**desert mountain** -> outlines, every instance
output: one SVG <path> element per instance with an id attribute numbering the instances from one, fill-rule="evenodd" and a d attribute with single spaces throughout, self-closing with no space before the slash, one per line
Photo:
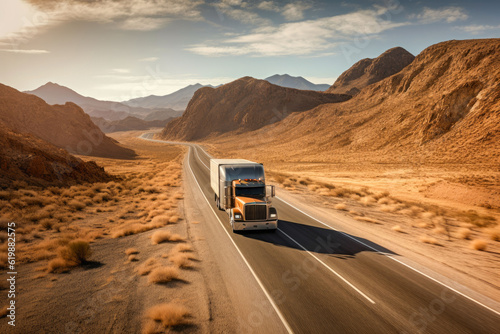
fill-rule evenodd
<path id="1" fill-rule="evenodd" d="M 75 154 L 114 157 L 118 158 L 134 156 L 134 152 L 118 145 L 116 141 L 104 135 L 100 129 L 91 121 L 90 117 L 77 105 L 69 102 L 64 105 L 50 105 L 37 96 L 20 92 L 10 87 L 0 84 L 0 122 L 14 132 L 34 135 L 46 141 Z"/>
<path id="2" fill-rule="evenodd" d="M 172 118 L 178 117 L 182 115 L 183 111 L 179 111 L 168 108 L 162 110 L 154 111 L 142 118 L 146 121 L 154 121 L 159 120 L 161 121 L 166 120 Z"/>
<path id="3" fill-rule="evenodd" d="M 242 132 L 255 130 L 278 121 L 286 117 L 290 114 L 308 110 L 322 104 L 346 101 L 351 97 L 347 95 L 329 94 L 312 91 L 305 91 L 277 86 L 263 80 L 259 80 L 249 77 L 245 77 L 214 89 L 207 87 L 197 90 L 183 115 L 169 122 L 162 132 L 164 138 L 183 140 L 196 140 L 228 132 Z"/>
<path id="4" fill-rule="evenodd" d="M 141 130 L 146 130 L 152 128 L 161 128 L 165 126 L 171 119 L 163 120 L 156 120 L 148 121 L 140 119 L 135 117 L 130 116 L 122 120 L 108 121 L 103 118 L 97 118 L 91 117 L 92 121 L 105 133 L 109 133 L 118 131 Z"/>
<path id="5" fill-rule="evenodd" d="M 123 102 L 125 104 L 131 107 L 154 108 L 169 108 L 177 110 L 185 110 L 189 102 L 197 90 L 203 87 L 215 87 L 210 85 L 204 86 L 198 83 L 193 85 L 190 85 L 170 94 L 162 96 L 152 95 L 145 97 L 128 100 Z M 175 117 L 180 115 L 172 115 L 169 117 Z"/>
<path id="6" fill-rule="evenodd" d="M 32 91 L 26 91 L 25 93 L 35 95 L 41 98 L 49 104 L 64 104 L 67 102 L 71 102 L 76 104 L 82 108 L 86 113 L 94 117 L 100 117 L 111 120 L 116 120 L 123 119 L 129 116 L 144 117 L 154 111 L 157 111 L 152 109 L 137 107 L 132 107 L 118 102 L 108 101 L 103 101 L 88 97 L 83 96 L 71 89 L 51 82 L 50 82 Z M 176 115 L 172 115 L 169 117 L 173 117 Z"/>
<path id="7" fill-rule="evenodd" d="M 298 77 L 294 77 L 287 74 L 281 75 L 277 74 L 264 79 L 265 80 L 276 85 L 284 87 L 299 89 L 303 90 L 326 91 L 331 86 L 327 84 L 315 84 L 307 80 L 300 76 Z"/>
<path id="8" fill-rule="evenodd" d="M 103 169 L 93 162 L 85 162 L 80 159 L 70 155 L 68 152 L 32 135 L 13 132 L 0 122 L 0 188 L 6 187 L 13 181 L 24 181 L 30 184 L 41 185 L 55 184 L 60 185 L 64 185 L 79 182 L 87 182 L 108 181 L 113 179 Z"/>
<path id="9" fill-rule="evenodd" d="M 357 94 L 362 88 L 379 81 L 399 72 L 413 61 L 415 57 L 411 53 L 400 47 L 396 47 L 386 51 L 375 59 L 366 58 L 359 61 L 346 71 L 342 73 L 331 87 L 326 91 L 329 93 L 343 93 L 353 95 Z"/>
<path id="10" fill-rule="evenodd" d="M 241 137 L 224 139 L 234 141 L 244 141 L 246 150 L 264 152 L 281 159 L 300 159 L 322 161 L 344 160 L 362 155 L 364 159 L 414 162 L 439 161 L 458 163 L 470 162 L 500 165 L 500 71 L 500 39 L 477 40 L 449 41 L 431 46 L 420 53 L 411 64 L 398 73 L 366 88 L 349 101 L 339 104 L 326 104 L 309 111 L 292 115 L 282 121 Z"/>

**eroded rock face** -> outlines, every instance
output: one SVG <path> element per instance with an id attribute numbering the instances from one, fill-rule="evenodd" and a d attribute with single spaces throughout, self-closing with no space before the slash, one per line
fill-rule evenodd
<path id="1" fill-rule="evenodd" d="M 382 80 L 399 72 L 413 61 L 415 57 L 410 53 L 401 47 L 397 47 L 388 50 L 375 59 L 366 58 L 359 61 L 346 71 L 342 73 L 336 81 L 327 91 L 329 93 L 346 94 L 355 95 L 360 92 L 362 88 Z"/>
<path id="2" fill-rule="evenodd" d="M 342 102 L 350 99 L 350 95 L 338 94 L 326 94 L 322 92 L 306 91 L 283 87 L 274 85 L 264 80 L 259 80 L 249 77 L 245 77 L 214 89 L 208 87 L 200 88 L 192 98 L 184 114 L 180 117 L 169 122 L 162 132 L 163 138 L 178 140 L 197 140 L 230 132 L 242 132 L 251 131 L 279 121 L 294 113 L 308 110 L 322 104 Z"/>

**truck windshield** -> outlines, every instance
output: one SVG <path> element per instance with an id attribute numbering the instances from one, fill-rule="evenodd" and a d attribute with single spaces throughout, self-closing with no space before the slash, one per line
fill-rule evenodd
<path id="1" fill-rule="evenodd" d="M 238 196 L 248 197 L 255 198 L 261 198 L 265 196 L 265 188 L 263 187 L 236 187 L 235 190 L 235 195 Z"/>

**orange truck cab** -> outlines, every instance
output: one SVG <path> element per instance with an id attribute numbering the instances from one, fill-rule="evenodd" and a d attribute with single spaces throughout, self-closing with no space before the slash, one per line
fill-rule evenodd
<path id="1" fill-rule="evenodd" d="M 211 186 L 215 194 L 214 199 L 218 208 L 228 213 L 233 231 L 256 230 L 268 230 L 275 231 L 278 226 L 278 218 L 276 209 L 271 204 L 271 198 L 275 196 L 275 188 L 265 184 L 265 177 L 263 165 L 258 163 L 240 159 L 211 159 L 210 164 Z"/>

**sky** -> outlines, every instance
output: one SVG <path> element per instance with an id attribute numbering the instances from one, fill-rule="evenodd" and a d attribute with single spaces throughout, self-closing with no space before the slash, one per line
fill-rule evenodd
<path id="1" fill-rule="evenodd" d="M 388 49 L 399 46 L 416 55 L 430 45 L 451 39 L 500 38 L 500 1 L 428 1 L 381 0 L 367 1 L 271 0 L 265 1 L 222 0 L 0 0 L 0 82 L 22 91 L 34 89 L 48 82 L 54 82 L 71 88 L 83 95 L 105 100 L 122 101 L 141 96 L 168 94 L 194 83 L 220 85 L 248 75 L 260 79 L 276 74 L 286 74 L 303 77 L 314 83 L 332 84 L 339 75 L 360 59 L 376 57 Z"/>

